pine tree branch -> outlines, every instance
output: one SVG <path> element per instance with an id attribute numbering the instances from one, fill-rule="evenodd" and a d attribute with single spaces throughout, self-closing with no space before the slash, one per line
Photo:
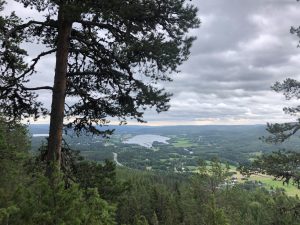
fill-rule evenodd
<path id="1" fill-rule="evenodd" d="M 11 36 L 18 31 L 22 30 L 34 24 L 35 25 L 49 26 L 53 27 L 57 27 L 56 22 L 57 21 L 52 20 L 48 20 L 44 22 L 37 21 L 33 20 L 29 21 L 29 22 L 16 26 L 12 29 L 6 33 L 3 43 L 3 47 L 4 47 L 6 43 Z"/>
<path id="2" fill-rule="evenodd" d="M 79 23 L 84 26 L 91 27 L 97 27 L 101 29 L 105 29 L 111 32 L 116 38 L 116 36 L 121 37 L 119 36 L 124 36 L 125 32 L 124 32 L 117 28 L 109 24 L 102 23 L 90 21 L 77 20 L 79 21 L 74 21 L 78 23 Z M 131 35 L 129 36 L 133 37 L 135 36 Z M 129 32 L 128 34 L 130 34 Z"/>
<path id="3" fill-rule="evenodd" d="M 30 73 L 31 75 L 34 71 L 35 67 L 38 62 L 42 57 L 53 53 L 57 51 L 56 47 L 55 49 L 51 49 L 51 50 L 40 53 L 37 57 L 32 60 L 33 62 L 29 68 L 22 73 L 24 74 L 22 74 L 18 77 L 14 80 L 16 81 L 24 77 L 28 74 Z"/>
<path id="4" fill-rule="evenodd" d="M 71 38 L 78 41 L 78 42 L 82 43 L 88 48 L 90 48 L 90 46 L 95 46 L 96 49 L 98 49 L 106 54 L 111 58 L 115 60 L 115 61 L 121 69 L 126 70 L 127 74 L 128 73 L 130 81 L 131 80 L 133 80 L 133 74 L 130 68 L 127 64 L 123 63 L 112 53 L 108 50 L 96 40 L 95 39 L 92 35 L 89 35 L 89 38 L 93 40 L 92 41 L 88 41 L 88 39 L 78 32 L 74 31 L 72 31 L 72 35 Z M 73 52 L 78 52 L 82 54 L 84 54 L 84 52 L 80 50 L 74 49 L 73 48 Z M 93 59 L 94 61 L 98 61 L 95 56 L 91 57 L 90 55 L 84 55 L 86 56 Z M 95 49 L 91 49 L 89 50 L 94 52 L 94 55 L 96 55 Z"/>
<path id="5" fill-rule="evenodd" d="M 26 90 L 32 91 L 37 90 L 53 90 L 53 88 L 49 86 L 43 86 L 39 87 L 31 87 L 33 88 L 28 87 L 24 87 L 21 89 Z"/>

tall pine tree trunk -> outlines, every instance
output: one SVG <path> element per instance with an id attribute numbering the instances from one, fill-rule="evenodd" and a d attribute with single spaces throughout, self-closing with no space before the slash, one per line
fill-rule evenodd
<path id="1" fill-rule="evenodd" d="M 51 174 L 52 163 L 56 163 L 60 166 L 61 158 L 62 137 L 63 129 L 64 110 L 66 91 L 67 83 L 67 79 L 66 75 L 67 73 L 68 59 L 69 39 L 72 27 L 72 23 L 67 17 L 67 13 L 65 13 L 64 9 L 60 7 L 58 15 L 58 39 L 56 57 L 56 64 L 54 81 L 51 110 L 50 127 L 48 145 L 47 161 L 49 166 L 47 171 L 48 175 Z"/>

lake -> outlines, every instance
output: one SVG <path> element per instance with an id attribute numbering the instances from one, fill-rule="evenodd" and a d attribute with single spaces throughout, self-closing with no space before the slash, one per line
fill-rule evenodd
<path id="1" fill-rule="evenodd" d="M 130 144 L 137 144 L 144 147 L 151 148 L 154 142 L 164 143 L 165 144 L 170 144 L 167 142 L 170 138 L 158 135 L 152 135 L 148 134 L 150 135 L 138 135 L 131 138 L 127 140 L 123 141 L 123 143 Z"/>
<path id="2" fill-rule="evenodd" d="M 48 137 L 50 135 L 48 134 L 32 134 L 32 137 Z"/>

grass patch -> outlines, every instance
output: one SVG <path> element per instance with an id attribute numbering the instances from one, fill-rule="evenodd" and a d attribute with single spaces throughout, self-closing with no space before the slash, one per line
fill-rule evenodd
<path id="1" fill-rule="evenodd" d="M 296 195 L 300 196 L 300 190 L 295 186 L 291 184 L 287 185 L 283 185 L 282 181 L 274 180 L 274 177 L 267 175 L 263 174 L 259 174 L 257 175 L 252 175 L 247 179 L 250 181 L 259 181 L 263 183 L 267 189 L 269 189 L 273 188 L 274 189 L 281 188 L 285 189 L 287 195 L 290 196 L 296 196 Z M 236 167 L 232 166 L 230 166 L 230 172 L 236 172 L 236 174 L 235 176 L 237 177 L 239 182 L 244 182 L 244 180 L 242 180 L 243 176 L 237 171 L 236 171 Z"/>
<path id="2" fill-rule="evenodd" d="M 269 189 L 273 188 L 274 189 L 281 188 L 285 189 L 287 195 L 290 196 L 296 196 L 296 195 L 300 196 L 300 190 L 295 186 L 291 183 L 288 185 L 283 185 L 282 181 L 274 180 L 275 179 L 271 176 L 262 174 L 260 175 L 252 175 L 247 179 L 250 181 L 259 181 L 263 183 L 267 189 Z M 238 182 L 242 183 L 246 181 L 242 180 L 243 176 L 238 172 L 236 167 L 232 165 L 230 165 L 230 167 L 229 172 L 233 172 L 237 178 L 238 180 Z M 195 170 L 196 172 L 198 168 L 196 166 Z M 206 162 L 209 163 L 209 161 Z"/>
<path id="3" fill-rule="evenodd" d="M 292 196 L 296 196 L 296 195 L 300 196 L 300 190 L 295 186 L 291 184 L 287 185 L 283 185 L 282 181 L 274 180 L 274 178 L 270 176 L 264 175 L 252 175 L 249 179 L 249 180 L 253 180 L 260 181 L 264 184 L 265 184 L 267 188 L 269 188 L 273 187 L 274 189 L 278 188 L 282 188 L 286 190 L 287 195 Z"/>
<path id="4" fill-rule="evenodd" d="M 196 145 L 192 143 L 191 144 L 190 140 L 189 140 L 185 138 L 181 138 L 176 140 L 175 141 L 173 144 L 174 147 L 180 148 L 191 147 Z"/>

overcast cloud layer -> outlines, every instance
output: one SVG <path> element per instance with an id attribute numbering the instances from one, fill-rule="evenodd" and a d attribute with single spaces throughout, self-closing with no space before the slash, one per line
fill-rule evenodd
<path id="1" fill-rule="evenodd" d="M 279 94 L 273 93 L 269 88 L 275 81 L 283 81 L 286 77 L 300 79 L 300 50 L 297 46 L 299 41 L 297 37 L 289 33 L 290 26 L 300 26 L 300 4 L 293 0 L 194 0 L 193 3 L 199 7 L 199 16 L 202 23 L 200 28 L 191 32 L 197 39 L 192 48 L 192 53 L 188 61 L 181 66 L 181 72 L 174 76 L 174 82 L 165 85 L 168 91 L 174 94 L 169 112 L 158 114 L 151 112 L 146 113 L 145 119 L 149 121 L 149 125 L 204 124 L 254 124 L 279 121 L 279 122 L 291 120 L 291 118 L 283 113 L 282 108 L 288 104 L 295 104 L 296 102 L 289 103 Z M 37 74 L 38 83 L 43 85 L 53 81 L 48 71 L 52 71 L 54 60 L 53 56 L 43 60 L 38 69 L 44 73 Z M 18 15 L 25 17 L 32 16 L 32 12 L 20 8 L 18 4 L 9 0 L 8 9 L 16 11 Z M 41 100 L 50 105 L 49 93 L 41 93 Z"/>

